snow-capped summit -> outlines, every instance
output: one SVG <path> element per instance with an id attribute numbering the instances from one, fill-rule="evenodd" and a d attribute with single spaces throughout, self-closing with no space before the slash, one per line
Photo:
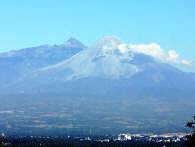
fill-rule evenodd
<path id="1" fill-rule="evenodd" d="M 70 74 L 65 76 L 64 79 L 65 80 L 79 79 L 89 77 L 114 78 L 112 79 L 124 78 L 128 78 L 141 71 L 142 69 L 138 63 L 140 64 L 144 62 L 153 61 L 151 56 L 150 58 L 146 55 L 139 55 L 132 52 L 131 51 L 127 52 L 122 52 L 120 48 L 120 47 L 123 43 L 116 37 L 111 36 L 108 36 L 101 38 L 88 48 L 80 52 L 69 59 L 54 65 L 43 68 L 41 71 L 48 72 L 60 72 L 60 73 L 64 72 L 68 70 Z M 136 61 L 139 60 L 141 61 Z"/>
<path id="2" fill-rule="evenodd" d="M 101 38 L 94 43 L 91 47 L 94 48 L 104 48 L 113 49 L 117 48 L 121 43 L 122 45 L 122 41 L 117 37 L 113 36 L 105 36 Z"/>
<path id="3" fill-rule="evenodd" d="M 112 55 L 110 54 L 115 54 L 121 52 L 119 48 L 119 46 L 123 44 L 121 40 L 117 37 L 113 36 L 105 36 L 103 37 L 98 40 L 93 44 L 90 47 L 91 50 L 92 48 L 95 53 L 96 51 L 96 55 L 98 53 L 102 54 L 106 55 L 105 54 L 109 55 L 108 54 Z"/>

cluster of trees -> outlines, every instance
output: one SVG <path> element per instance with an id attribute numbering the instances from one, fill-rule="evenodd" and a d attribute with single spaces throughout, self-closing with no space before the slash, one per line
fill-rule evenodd
<path id="1" fill-rule="evenodd" d="M 195 147 L 195 116 L 194 116 L 192 121 L 190 121 L 185 125 L 189 128 L 192 129 L 192 133 L 191 134 L 187 136 L 187 142 L 189 147 Z"/>
<path id="2" fill-rule="evenodd" d="M 4 137 L 0 135 L 0 147 L 4 147 L 6 142 L 6 141 L 5 137 Z"/>

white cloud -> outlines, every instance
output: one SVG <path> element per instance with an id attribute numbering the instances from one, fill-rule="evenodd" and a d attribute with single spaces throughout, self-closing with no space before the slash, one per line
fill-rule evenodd
<path id="1" fill-rule="evenodd" d="M 128 44 L 130 45 L 125 44 L 121 44 L 118 46 L 119 50 L 123 53 L 130 51 L 137 52 L 135 53 L 140 53 L 144 54 L 149 55 L 162 62 L 166 62 L 172 64 L 178 64 L 187 66 L 191 65 L 191 62 L 185 59 L 182 59 L 178 53 L 174 50 L 169 50 L 168 52 L 164 50 L 161 46 L 155 43 L 152 43 L 148 44 Z"/>
<path id="2" fill-rule="evenodd" d="M 128 46 L 130 50 L 138 53 L 141 53 L 152 56 L 161 60 L 163 60 L 164 56 L 165 56 L 163 51 L 159 45 L 155 43 L 152 43 L 148 44 L 131 44 Z"/>
<path id="3" fill-rule="evenodd" d="M 129 49 L 127 44 L 121 44 L 118 46 L 118 50 L 119 49 L 121 53 L 124 53 L 128 51 Z"/>
<path id="4" fill-rule="evenodd" d="M 191 66 L 191 62 L 185 59 L 182 59 L 181 62 L 181 64 L 189 66 Z"/>
<path id="5" fill-rule="evenodd" d="M 171 62 L 175 62 L 176 63 L 179 59 L 179 55 L 176 51 L 172 50 L 170 50 L 169 52 L 168 50 L 168 55 L 167 60 Z"/>

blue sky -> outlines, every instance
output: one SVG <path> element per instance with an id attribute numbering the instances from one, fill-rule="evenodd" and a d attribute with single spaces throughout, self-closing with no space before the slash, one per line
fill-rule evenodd
<path id="1" fill-rule="evenodd" d="M 155 42 L 161 46 L 164 50 L 175 50 L 184 58 L 191 60 L 195 60 L 195 8 L 195 0 L 27 0 L 2 0 L 0 3 L 0 51 L 4 51 L 13 49 L 17 49 L 44 44 L 55 44 L 62 43 L 70 37 L 74 37 L 89 45 L 99 38 L 105 35 L 116 35 L 126 42 L 135 44 Z"/>

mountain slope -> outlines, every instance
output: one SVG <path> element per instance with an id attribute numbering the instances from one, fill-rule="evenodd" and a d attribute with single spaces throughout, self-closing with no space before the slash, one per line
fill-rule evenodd
<path id="1" fill-rule="evenodd" d="M 0 54 L 0 67 L 2 70 L 0 73 L 0 82 L 5 84 L 10 83 L 19 79 L 24 75 L 25 75 L 34 71 L 42 67 L 57 63 L 65 59 L 67 59 L 84 49 L 86 48 L 83 44 L 76 40 L 76 39 L 71 38 L 63 44 L 61 45 L 51 45 L 53 46 L 47 45 L 37 47 L 29 48 L 24 49 Z"/>

